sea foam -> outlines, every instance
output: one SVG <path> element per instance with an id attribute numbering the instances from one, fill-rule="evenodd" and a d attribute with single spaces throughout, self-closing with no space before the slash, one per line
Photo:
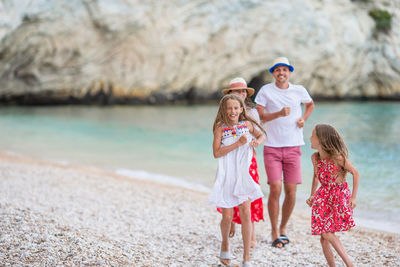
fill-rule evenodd
<path id="1" fill-rule="evenodd" d="M 152 181 L 164 184 L 176 186 L 207 193 L 211 192 L 210 188 L 207 187 L 201 184 L 197 183 L 188 182 L 189 178 L 181 178 L 164 175 L 162 174 L 152 173 L 142 170 L 121 169 L 117 169 L 115 172 L 120 175 L 129 177 L 148 181 Z"/>

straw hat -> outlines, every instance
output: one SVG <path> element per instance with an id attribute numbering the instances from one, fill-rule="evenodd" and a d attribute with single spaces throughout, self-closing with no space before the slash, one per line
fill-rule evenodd
<path id="1" fill-rule="evenodd" d="M 230 81 L 229 88 L 225 89 L 222 90 L 222 94 L 226 95 L 229 91 L 233 90 L 237 90 L 246 89 L 247 91 L 247 96 L 249 96 L 249 97 L 253 95 L 255 91 L 253 88 L 248 88 L 247 85 L 246 81 L 242 78 L 240 77 L 236 77 L 238 78 L 235 78 Z"/>
<path id="2" fill-rule="evenodd" d="M 274 68 L 279 65 L 283 65 L 289 67 L 289 69 L 292 73 L 294 69 L 293 66 L 290 65 L 289 60 L 285 57 L 279 57 L 275 59 L 273 63 L 273 66 L 269 69 L 270 73 L 273 73 Z"/>

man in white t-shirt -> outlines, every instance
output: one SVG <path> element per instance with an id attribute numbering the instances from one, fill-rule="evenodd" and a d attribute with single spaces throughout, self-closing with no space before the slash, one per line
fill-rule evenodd
<path id="1" fill-rule="evenodd" d="M 272 246 L 281 248 L 290 242 L 286 232 L 286 227 L 291 214 L 295 205 L 297 185 L 302 182 L 301 171 L 301 151 L 300 146 L 305 144 L 303 138 L 303 127 L 307 119 L 311 114 L 314 108 L 314 104 L 312 99 L 306 89 L 302 86 L 289 83 L 289 79 L 294 69 L 290 64 L 287 58 L 281 57 L 276 59 L 269 70 L 276 82 L 264 85 L 259 91 L 255 99 L 257 111 L 259 112 L 260 118 L 267 133 L 267 139 L 264 145 L 264 163 L 268 178 L 268 183 L 270 188 L 270 192 L 268 200 L 268 209 L 271 225 Z M 282 188 L 282 173 L 283 175 L 285 197 L 282 207 L 282 217 L 280 225 L 278 230 L 278 221 L 280 209 L 279 204 L 279 200 Z M 301 106 L 302 102 L 305 106 L 304 115 Z"/>

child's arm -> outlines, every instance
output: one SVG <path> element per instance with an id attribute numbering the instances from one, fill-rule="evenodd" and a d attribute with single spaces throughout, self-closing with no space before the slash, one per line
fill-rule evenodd
<path id="1" fill-rule="evenodd" d="M 248 128 L 250 133 L 252 134 L 255 139 L 256 140 L 254 140 L 250 142 L 250 146 L 254 147 L 255 149 L 259 145 L 265 142 L 266 137 L 261 133 L 263 132 L 258 131 L 250 121 L 246 121 L 246 124 Z"/>
<path id="2" fill-rule="evenodd" d="M 355 168 L 349 160 L 346 160 L 344 168 L 347 171 L 352 174 L 353 178 L 353 186 L 352 195 L 349 201 L 350 206 L 354 209 L 356 207 L 356 203 L 355 201 L 357 194 L 359 183 L 360 175 L 356 168 Z"/>
<path id="3" fill-rule="evenodd" d="M 243 135 L 234 143 L 228 146 L 222 147 L 221 148 L 222 141 L 221 143 L 222 137 L 222 128 L 221 126 L 217 126 L 214 132 L 213 149 L 213 154 L 215 158 L 218 158 L 223 156 L 227 154 L 237 148 L 247 143 L 247 139 L 245 135 Z"/>
<path id="4" fill-rule="evenodd" d="M 306 201 L 306 202 L 311 208 L 313 201 L 314 195 L 317 188 L 319 182 L 316 173 L 317 175 L 317 173 L 316 153 L 314 153 L 311 157 L 311 158 L 313 165 L 313 178 L 311 190 L 310 196 Z"/>

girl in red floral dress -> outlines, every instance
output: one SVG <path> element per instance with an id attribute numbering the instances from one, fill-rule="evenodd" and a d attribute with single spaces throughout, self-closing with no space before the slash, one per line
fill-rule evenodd
<path id="1" fill-rule="evenodd" d="M 314 173 L 310 197 L 306 201 L 308 205 L 312 207 L 312 216 L 311 221 L 312 235 L 321 235 L 321 243 L 324 255 L 329 266 L 335 266 L 335 261 L 331 246 L 332 246 L 343 260 L 347 267 L 353 265 L 342 243 L 335 234 L 335 232 L 346 231 L 355 226 L 353 218 L 353 209 L 357 206 L 355 201 L 359 183 L 359 173 L 348 159 L 348 151 L 344 143 L 342 138 L 335 128 L 329 125 L 323 124 L 319 124 L 314 127 L 311 138 L 311 148 L 319 150 L 311 156 L 314 168 Z M 351 192 L 346 181 L 346 175 L 347 171 L 351 173 L 353 177 L 353 190 Z M 322 185 L 317 190 L 318 182 Z"/>

